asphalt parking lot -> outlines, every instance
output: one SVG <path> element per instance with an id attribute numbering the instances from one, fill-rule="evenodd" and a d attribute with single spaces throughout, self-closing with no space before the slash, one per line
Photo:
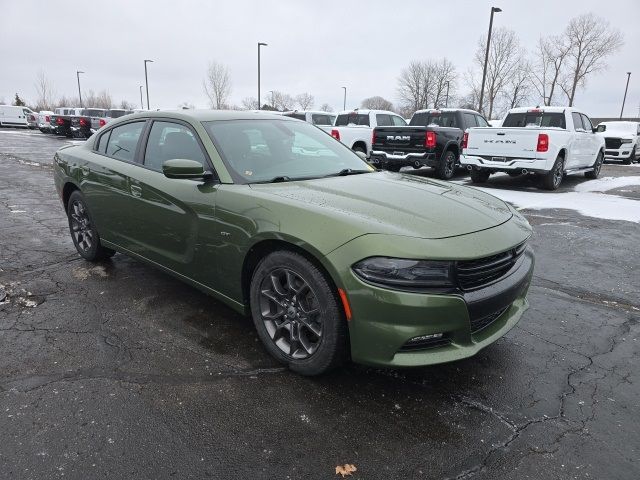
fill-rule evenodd
<path id="1" fill-rule="evenodd" d="M 469 360 L 414 370 L 379 370 L 353 365 L 319 378 L 303 378 L 276 365 L 259 343 L 251 322 L 213 299 L 144 264 L 120 255 L 98 266 L 83 261 L 76 255 L 51 175 L 51 156 L 66 140 L 34 132 L 0 129 L 0 478 L 32 479 L 163 478 L 336 478 L 335 465 L 355 464 L 353 478 L 604 479 L 640 479 L 640 181 L 640 166 L 605 165 L 597 182 L 569 176 L 557 193 L 537 191 L 530 178 L 497 177 L 482 187 L 518 205 L 534 228 L 532 243 L 538 259 L 529 299 L 531 306 L 517 326 L 500 340 Z M 454 181 L 468 183 L 461 171 Z M 411 173 L 429 175 L 427 169 Z"/>

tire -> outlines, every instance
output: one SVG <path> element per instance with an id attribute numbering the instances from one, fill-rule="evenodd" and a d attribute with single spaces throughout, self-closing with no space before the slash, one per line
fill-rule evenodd
<path id="1" fill-rule="evenodd" d="M 597 179 L 600 173 L 604 157 L 602 152 L 599 152 L 596 158 L 596 160 L 593 166 L 594 170 L 593 171 L 585 172 L 585 177 L 591 179 Z"/>
<path id="2" fill-rule="evenodd" d="M 250 304 L 253 321 L 259 337 L 267 350 L 272 356 L 295 372 L 309 376 L 323 374 L 337 367 L 347 360 L 349 351 L 348 330 L 344 314 L 336 292 L 325 274 L 300 254 L 285 250 L 280 250 L 267 255 L 258 265 L 253 273 L 250 285 Z"/>
<path id="3" fill-rule="evenodd" d="M 562 181 L 564 174 L 564 158 L 559 155 L 556 160 L 552 169 L 548 172 L 542 176 L 541 184 L 542 188 L 552 191 L 557 189 L 560 185 Z"/>
<path id="4" fill-rule="evenodd" d="M 484 170 L 472 169 L 470 172 L 471 179 L 472 183 L 484 183 L 488 181 L 490 174 L 490 172 Z"/>
<path id="5" fill-rule="evenodd" d="M 510 171 L 506 173 L 511 177 L 514 178 L 518 177 L 522 175 L 522 173 L 518 171 Z"/>
<path id="6" fill-rule="evenodd" d="M 444 180 L 450 180 L 454 175 L 457 161 L 457 157 L 455 153 L 451 150 L 446 150 L 436 168 L 437 177 Z"/>
<path id="7" fill-rule="evenodd" d="M 359 145 L 354 147 L 351 149 L 355 152 L 361 152 L 365 154 L 366 154 L 366 149 Z"/>
<path id="8" fill-rule="evenodd" d="M 628 165 L 632 164 L 635 160 L 636 151 L 634 147 L 630 154 L 628 158 L 623 160 L 622 164 Z"/>
<path id="9" fill-rule="evenodd" d="M 67 213 L 70 231 L 74 245 L 80 256 L 86 260 L 91 262 L 95 262 L 112 257 L 117 252 L 101 245 L 100 238 L 88 208 L 81 192 L 76 190 L 69 197 Z"/>

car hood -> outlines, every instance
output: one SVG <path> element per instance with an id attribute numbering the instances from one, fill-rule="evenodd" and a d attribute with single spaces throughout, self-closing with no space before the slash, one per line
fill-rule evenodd
<path id="1" fill-rule="evenodd" d="M 501 200 L 475 189 L 419 176 L 386 172 L 374 173 L 271 184 L 251 184 L 252 191 L 271 197 L 276 196 L 284 203 L 303 207 L 311 214 L 320 214 L 323 218 L 323 223 L 327 228 L 336 229 L 335 236 L 341 236 L 340 225 L 327 224 L 326 219 L 331 218 L 341 223 L 354 236 L 372 233 L 399 235 L 430 239 L 445 238 L 467 234 L 495 227 L 509 220 L 513 216 L 508 206 Z"/>

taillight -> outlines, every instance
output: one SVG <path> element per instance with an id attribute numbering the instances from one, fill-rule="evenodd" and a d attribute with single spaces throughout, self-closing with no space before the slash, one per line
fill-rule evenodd
<path id="1" fill-rule="evenodd" d="M 103 119 L 99 119 L 99 126 L 102 127 L 105 125 L 106 125 L 106 121 Z"/>
<path id="2" fill-rule="evenodd" d="M 336 139 L 339 140 L 340 140 L 340 134 L 338 130 L 334 129 L 332 129 L 331 132 L 331 136 Z"/>
<path id="3" fill-rule="evenodd" d="M 45 116 L 45 122 L 48 123 L 50 122 L 50 116 Z"/>
<path id="4" fill-rule="evenodd" d="M 80 121 L 80 126 L 87 126 L 87 120 L 85 118 L 81 118 Z"/>
<path id="5" fill-rule="evenodd" d="M 434 148 L 436 145 L 436 133 L 431 131 L 427 131 L 425 137 L 425 147 L 428 148 Z"/>
<path id="6" fill-rule="evenodd" d="M 56 124 L 59 125 L 64 125 L 64 119 L 62 118 L 57 118 L 56 120 Z"/>
<path id="7" fill-rule="evenodd" d="M 372 138 L 371 142 L 372 146 L 376 143 L 376 133 L 374 129 L 372 133 Z"/>
<path id="8" fill-rule="evenodd" d="M 463 133 L 462 146 L 463 149 L 467 148 L 468 142 L 468 132 Z"/>
<path id="9" fill-rule="evenodd" d="M 536 151 L 539 152 L 547 152 L 549 147 L 549 138 L 547 134 L 541 133 L 538 136 L 537 146 Z"/>
<path id="10" fill-rule="evenodd" d="M 29 117 L 30 121 L 35 121 L 35 116 L 31 115 Z"/>

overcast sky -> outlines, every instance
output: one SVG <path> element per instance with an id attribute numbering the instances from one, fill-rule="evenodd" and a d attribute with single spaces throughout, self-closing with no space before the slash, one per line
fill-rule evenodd
<path id="1" fill-rule="evenodd" d="M 640 103 L 640 0 L 496 0 L 492 2 L 477 0 L 428 1 L 424 0 L 353 0 L 203 1 L 115 0 L 92 2 L 21 0 L 0 0 L 0 100 L 11 101 L 16 91 L 27 100 L 35 100 L 34 78 L 41 68 L 51 80 L 58 95 L 77 96 L 76 69 L 87 72 L 81 77 L 83 91 L 107 89 L 118 103 L 122 98 L 139 105 L 139 85 L 144 85 L 144 58 L 155 60 L 149 67 L 149 89 L 152 108 L 174 108 L 186 101 L 202 108 L 208 105 L 201 86 L 208 62 L 214 60 L 228 65 L 233 82 L 232 103 L 239 104 L 243 98 L 257 95 L 257 41 L 270 44 L 262 49 L 262 93 L 264 102 L 269 89 L 295 94 L 307 91 L 314 95 L 316 108 L 327 101 L 336 111 L 342 108 L 342 86 L 347 86 L 347 108 L 358 106 L 363 98 L 379 94 L 396 103 L 397 75 L 410 61 L 448 57 L 460 72 L 459 91 L 464 94 L 467 89 L 463 77 L 470 65 L 479 38 L 486 34 L 491 4 L 504 9 L 495 17 L 494 26 L 515 29 L 524 47 L 532 51 L 540 35 L 561 32 L 571 17 L 592 11 L 624 32 L 626 45 L 609 59 L 609 71 L 591 77 L 586 88 L 578 93 L 576 104 L 594 117 L 619 115 L 627 71 L 633 71 L 624 113 L 637 115 Z"/>

